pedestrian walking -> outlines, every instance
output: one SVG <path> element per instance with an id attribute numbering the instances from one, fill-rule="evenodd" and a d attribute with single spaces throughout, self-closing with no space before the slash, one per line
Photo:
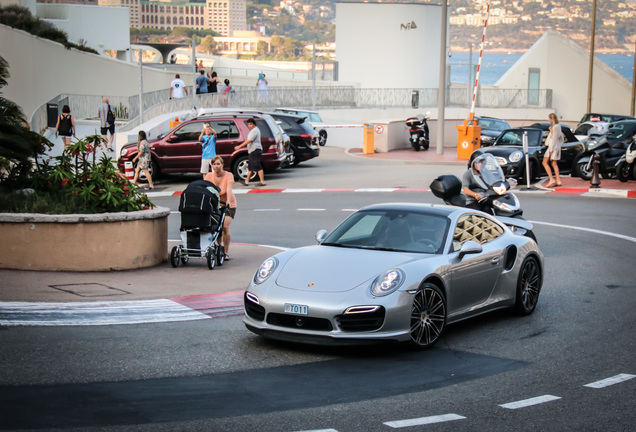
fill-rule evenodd
<path id="1" fill-rule="evenodd" d="M 197 94 L 207 94 L 208 92 L 208 84 L 210 80 L 205 74 L 205 70 L 200 70 L 200 74 L 196 79 L 196 85 L 197 91 L 196 89 Z"/>
<path id="2" fill-rule="evenodd" d="M 221 104 L 223 106 L 227 106 L 229 101 L 230 96 L 235 92 L 230 83 L 229 79 L 225 79 L 224 82 L 224 86 L 222 91 Z"/>
<path id="3" fill-rule="evenodd" d="M 112 146 L 114 138 L 115 128 L 115 115 L 114 111 L 111 106 L 107 97 L 102 97 L 102 104 L 98 110 L 98 116 L 100 120 L 100 124 L 101 134 L 106 144 L 106 149 L 109 151 L 113 151 Z M 108 137 L 108 133 L 110 133 L 110 138 Z"/>
<path id="4" fill-rule="evenodd" d="M 210 169 L 212 160 L 216 155 L 216 144 L 217 132 L 207 123 L 205 122 L 198 140 L 202 142 L 202 156 L 200 172 L 203 174 L 203 178 L 205 178 L 206 174 L 210 172 Z"/>
<path id="5" fill-rule="evenodd" d="M 145 131 L 140 130 L 138 134 L 137 155 L 133 159 L 133 163 L 137 162 L 137 167 L 136 165 L 133 183 L 138 184 L 139 175 L 142 170 L 148 180 L 148 189 L 153 190 L 154 186 L 151 175 L 149 170 L 151 161 L 150 146 Z"/>
<path id="6" fill-rule="evenodd" d="M 203 64 L 202 60 L 199 60 L 197 67 L 199 72 L 203 71 Z"/>
<path id="7" fill-rule="evenodd" d="M 210 80 L 208 84 L 208 92 L 211 93 L 217 93 L 218 91 L 218 86 L 221 82 L 217 75 L 216 71 L 213 71 L 209 76 Z"/>
<path id="8" fill-rule="evenodd" d="M 258 174 L 260 181 L 258 185 L 261 186 L 265 186 L 264 174 L 261 162 L 262 149 L 261 138 L 261 133 L 254 119 L 251 118 L 246 121 L 247 125 L 250 130 L 246 140 L 242 143 L 233 149 L 238 150 L 243 147 L 247 147 L 249 157 L 248 162 L 248 172 L 245 181 L 245 186 L 249 186 L 249 181 L 253 172 Z"/>
<path id="9" fill-rule="evenodd" d="M 175 78 L 171 83 L 170 90 L 170 96 L 169 94 L 170 99 L 176 98 L 183 98 L 183 97 L 188 95 L 188 91 L 183 80 L 180 79 L 180 75 L 176 73 Z"/>
<path id="10" fill-rule="evenodd" d="M 70 113 L 71 111 L 69 105 L 64 105 L 62 109 L 62 114 L 58 117 L 56 125 L 56 139 L 58 135 L 61 136 L 64 143 L 64 149 L 68 148 L 71 143 L 71 137 L 75 137 L 76 129 L 74 119 Z"/>
<path id="11" fill-rule="evenodd" d="M 264 107 L 267 105 L 268 99 L 268 82 L 264 73 L 260 73 L 256 84 L 257 88 L 257 102 L 259 106 Z"/>
<path id="12" fill-rule="evenodd" d="M 543 159 L 542 164 L 549 178 L 549 181 L 546 187 L 562 186 L 558 164 L 561 157 L 561 149 L 564 142 L 564 137 L 561 126 L 555 113 L 551 113 L 549 116 L 549 120 L 552 125 L 549 128 L 550 132 L 546 140 L 548 147 Z M 550 163 L 554 171 L 554 180 L 550 167 Z"/>
<path id="13" fill-rule="evenodd" d="M 217 239 L 217 243 L 222 241 L 225 251 L 225 260 L 230 260 L 229 252 L 231 237 L 230 227 L 236 214 L 237 202 L 235 195 L 233 194 L 234 178 L 233 174 L 224 170 L 224 160 L 219 156 L 215 156 L 212 160 L 212 172 L 206 175 L 204 179 L 213 183 L 220 188 L 219 196 L 221 201 L 229 208 L 225 218 L 221 237 Z"/>

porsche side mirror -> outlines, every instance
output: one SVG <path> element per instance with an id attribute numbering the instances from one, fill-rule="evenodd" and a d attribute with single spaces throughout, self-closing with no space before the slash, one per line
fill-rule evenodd
<path id="1" fill-rule="evenodd" d="M 470 240 L 464 243 L 460 249 L 458 256 L 459 259 L 462 259 L 465 255 L 481 253 L 483 249 L 480 244 L 474 241 Z"/>
<path id="2" fill-rule="evenodd" d="M 326 239 L 327 235 L 327 230 L 323 229 L 317 232 L 315 236 L 316 241 L 320 244 L 321 243 Z"/>

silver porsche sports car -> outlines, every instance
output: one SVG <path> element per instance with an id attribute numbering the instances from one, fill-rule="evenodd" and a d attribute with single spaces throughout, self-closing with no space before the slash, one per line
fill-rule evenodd
<path id="1" fill-rule="evenodd" d="M 318 245 L 285 251 L 267 259 L 257 271 L 244 295 L 245 316 L 244 323 L 249 330 L 268 338 L 316 344 L 350 344 L 377 341 L 408 341 L 418 347 L 429 348 L 439 340 L 447 324 L 497 309 L 510 308 L 522 315 L 531 314 L 536 307 L 543 280 L 543 256 L 534 240 L 522 234 L 528 227 L 528 222 L 519 220 L 520 230 L 514 227 L 515 220 L 501 221 L 487 214 L 470 209 L 439 205 L 403 203 L 370 205 L 352 214 L 329 235 L 323 230 L 317 233 Z"/>

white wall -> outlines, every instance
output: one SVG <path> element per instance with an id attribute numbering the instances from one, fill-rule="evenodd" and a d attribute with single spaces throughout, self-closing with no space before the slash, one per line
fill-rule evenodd
<path id="1" fill-rule="evenodd" d="M 339 80 L 360 83 L 361 88 L 436 88 L 439 84 L 439 65 L 441 34 L 441 6 L 433 4 L 336 3 L 336 57 L 339 64 Z M 415 23 L 416 28 L 404 28 Z"/>
<path id="2" fill-rule="evenodd" d="M 123 51 L 129 49 L 130 45 L 129 30 L 129 9 L 125 7 L 109 7 L 68 4 L 45 4 L 37 3 L 37 14 L 40 19 L 49 22 L 62 31 L 66 32 L 70 41 L 79 44 L 80 40 L 86 41 L 86 45 L 102 53 L 106 50 L 116 50 Z"/>
<path id="3" fill-rule="evenodd" d="M 137 65 L 103 56 L 88 53 L 72 49 L 67 49 L 61 44 L 36 37 L 24 32 L 0 24 L 0 39 L 2 43 L 1 54 L 9 64 L 9 73 L 8 86 L 3 89 L 4 97 L 17 103 L 28 117 L 41 105 L 59 94 L 69 94 L 130 97 L 139 93 L 139 69 Z M 148 92 L 163 89 L 168 89 L 174 76 L 174 72 L 144 68 L 144 91 Z"/>
<path id="4" fill-rule="evenodd" d="M 540 89 L 552 89 L 553 93 L 552 105 L 559 118 L 568 121 L 578 120 L 587 112 L 587 98 L 589 63 L 589 52 L 573 41 L 553 31 L 548 31 L 521 57 L 495 85 L 501 88 L 513 88 L 528 89 L 528 68 L 540 68 Z M 624 114 L 630 114 L 631 86 L 627 80 L 600 60 L 594 59 L 592 111 L 597 112 Z"/>

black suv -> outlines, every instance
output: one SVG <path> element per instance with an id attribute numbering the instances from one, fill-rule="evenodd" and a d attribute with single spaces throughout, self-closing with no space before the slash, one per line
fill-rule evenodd
<path id="1" fill-rule="evenodd" d="M 248 170 L 248 153 L 245 147 L 235 152 L 234 147 L 245 141 L 249 132 L 246 120 L 253 118 L 261 132 L 261 140 L 263 151 L 261 160 L 264 169 L 268 171 L 279 169 L 286 158 L 285 152 L 282 142 L 277 142 L 277 138 L 280 134 L 276 127 L 274 119 L 267 115 L 256 115 L 221 113 L 219 114 L 207 114 L 188 120 L 177 125 L 173 129 L 150 142 L 152 162 L 150 168 L 152 177 L 156 178 L 162 173 L 200 173 L 202 150 L 202 144 L 198 139 L 201 133 L 204 123 L 208 123 L 217 132 L 216 153 L 224 159 L 224 169 L 233 173 L 236 179 L 245 180 Z M 125 169 L 125 162 L 131 161 L 137 153 L 137 143 L 132 143 L 124 146 L 121 151 L 118 167 L 122 173 Z"/>
<path id="2" fill-rule="evenodd" d="M 320 148 L 318 144 L 318 135 L 311 125 L 307 122 L 305 117 L 296 115 L 277 112 L 269 113 L 276 121 L 280 122 L 281 127 L 290 138 L 290 144 L 293 154 L 291 164 L 296 165 L 301 162 L 306 161 L 319 156 L 320 152 Z"/>

